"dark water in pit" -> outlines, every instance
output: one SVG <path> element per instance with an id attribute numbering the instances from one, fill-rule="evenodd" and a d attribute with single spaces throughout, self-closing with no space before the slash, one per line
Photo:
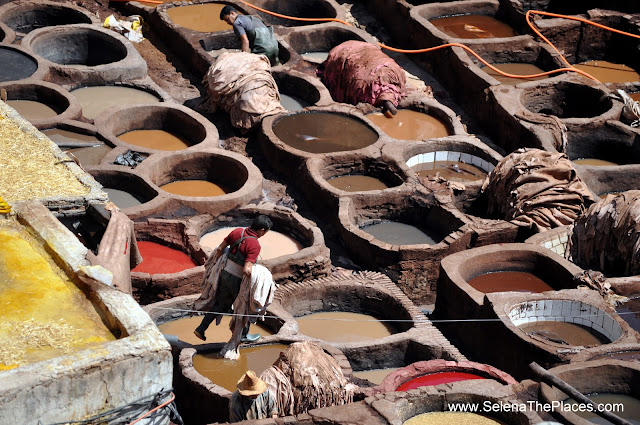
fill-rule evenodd
<path id="1" fill-rule="evenodd" d="M 515 271 L 497 271 L 499 272 L 485 273 L 469 280 L 468 284 L 478 291 L 485 293 L 490 293 L 511 291 L 522 292 L 534 292 L 538 293 L 548 291 L 553 291 L 554 289 L 541 279 L 532 273 Z"/>
<path id="2" fill-rule="evenodd" d="M 364 231 L 372 235 L 377 239 L 395 245 L 405 245 L 428 244 L 433 245 L 438 243 L 441 239 L 433 232 L 429 235 L 420 229 L 414 226 L 402 223 L 390 221 L 360 228 Z"/>
<path id="3" fill-rule="evenodd" d="M 432 161 L 418 164 L 410 168 L 418 175 L 424 177 L 435 177 L 438 173 L 439 176 L 448 180 L 461 182 L 468 181 L 475 181 L 486 177 L 487 173 L 481 169 L 473 165 L 462 162 L 452 161 Z"/>
<path id="4" fill-rule="evenodd" d="M 459 15 L 433 19 L 429 21 L 441 31 L 450 36 L 459 38 L 470 39 L 479 39 L 503 37 L 512 37 L 517 35 L 514 29 L 507 24 L 487 15 Z"/>
<path id="5" fill-rule="evenodd" d="M 296 96 L 280 93 L 280 98 L 281 98 L 280 102 L 283 108 L 287 110 L 292 112 L 299 111 L 306 107 L 311 106 L 311 104 L 303 99 Z"/>
<path id="6" fill-rule="evenodd" d="M 583 346 L 591 346 L 605 344 L 611 342 L 607 338 L 590 328 L 572 323 L 560 321 L 538 321 L 524 324 L 517 326 L 530 336 L 535 337 L 540 340 L 546 340 L 556 343 L 567 343 L 562 345 Z"/>
<path id="7" fill-rule="evenodd" d="M 273 364 L 288 346 L 283 344 L 269 344 L 251 347 L 240 348 L 239 353 L 240 357 L 236 360 L 229 360 L 219 357 L 219 353 L 201 354 L 194 355 L 193 360 L 193 366 L 197 372 L 206 377 L 216 384 L 232 392 L 236 390 L 236 386 L 238 381 L 247 370 L 253 370 L 258 376 Z"/>
<path id="8" fill-rule="evenodd" d="M 616 307 L 616 311 L 620 316 L 624 320 L 635 330 L 640 333 L 640 298 L 633 298 L 628 301 Z"/>
<path id="9" fill-rule="evenodd" d="M 123 209 L 138 206 L 145 202 L 139 199 L 133 194 L 119 189 L 104 187 L 103 190 L 108 194 L 109 200 L 115 204 L 118 208 Z"/>
<path id="10" fill-rule="evenodd" d="M 377 113 L 366 115 L 372 122 L 378 126 L 388 135 L 396 139 L 407 140 L 424 140 L 434 138 L 446 137 L 450 135 L 449 129 L 445 123 L 439 119 L 431 115 L 407 109 L 400 109 L 393 117 L 389 118 L 381 113 Z"/>
<path id="11" fill-rule="evenodd" d="M 104 143 L 95 137 L 95 136 L 83 134 L 71 131 L 59 129 L 49 129 L 41 131 L 44 134 L 57 144 L 63 145 L 70 142 L 95 142 L 96 144 L 100 144 Z"/>
<path id="12" fill-rule="evenodd" d="M 304 316 L 296 317 L 299 329 L 299 333 L 326 341 L 343 343 L 350 342 L 361 342 L 386 337 L 396 332 L 387 322 L 382 322 L 373 316 L 367 314 L 348 312 L 335 311 L 333 312 L 320 312 L 314 313 Z"/>
<path id="13" fill-rule="evenodd" d="M 389 188 L 384 182 L 374 177 L 362 175 L 348 175 L 346 176 L 341 176 L 332 178 L 327 180 L 328 183 L 337 189 L 349 192 L 381 190 Z"/>
<path id="14" fill-rule="evenodd" d="M 12 49 L 0 47 L 0 82 L 19 80 L 27 78 L 34 74 L 37 69 L 37 62 L 25 54 L 21 52 Z"/>
<path id="15" fill-rule="evenodd" d="M 66 149 L 64 153 L 70 153 L 74 155 L 80 161 L 81 165 L 86 166 L 92 166 L 99 165 L 102 160 L 112 149 L 112 148 L 104 144 L 100 144 L 93 147 L 78 148 L 70 149 Z"/>
<path id="16" fill-rule="evenodd" d="M 608 353 L 594 357 L 590 360 L 603 359 L 608 359 L 628 361 L 640 361 L 640 351 L 626 351 L 623 352 Z"/>
<path id="17" fill-rule="evenodd" d="M 624 394 L 601 393 L 588 395 L 586 396 L 596 403 L 601 404 L 614 404 L 621 403 L 624 407 L 622 411 L 617 411 L 611 412 L 635 425 L 640 425 L 640 400 L 634 397 Z M 607 425 L 612 423 L 592 412 L 587 412 L 573 411 L 579 416 L 595 424 Z M 569 399 L 564 401 L 571 406 L 580 403 L 572 399 Z"/>
<path id="18" fill-rule="evenodd" d="M 314 112 L 312 113 L 301 113 L 284 117 L 278 120 L 273 126 L 273 130 L 276 136 L 285 143 L 293 148 L 312 153 L 325 153 L 355 150 L 366 147 L 376 142 L 378 138 L 377 133 L 357 119 L 342 114 L 322 112 Z"/>

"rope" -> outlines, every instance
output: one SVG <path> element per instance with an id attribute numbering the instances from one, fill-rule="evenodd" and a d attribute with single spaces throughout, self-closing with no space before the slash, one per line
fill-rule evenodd
<path id="1" fill-rule="evenodd" d="M 178 425 L 183 425 L 182 419 L 178 413 L 174 403 L 175 397 L 171 389 L 144 397 L 130 403 L 104 412 L 90 418 L 76 421 L 68 421 L 57 423 L 53 423 L 48 425 L 102 425 L 106 424 L 111 425 L 133 425 L 141 419 L 150 416 L 155 417 L 165 413 L 159 413 L 159 409 L 165 408 L 169 410 L 171 420 Z M 170 395 L 170 399 L 162 404 L 159 404 L 161 400 Z M 38 425 L 43 425 L 42 421 L 38 421 Z"/>
<path id="2" fill-rule="evenodd" d="M 361 319 L 349 319 L 327 318 L 314 318 L 296 317 L 296 320 L 336 321 L 341 322 L 381 322 L 404 323 L 413 323 L 417 320 L 407 319 L 373 319 L 369 320 Z M 282 317 L 269 315 L 262 316 L 260 315 L 240 314 L 217 312 L 211 312 L 194 310 L 163 307 L 154 307 L 149 308 L 152 309 L 157 309 L 171 311 L 190 313 L 209 313 L 219 315 L 245 317 L 259 318 L 282 319 Z M 501 322 L 501 319 L 491 319 L 429 319 L 429 323 L 447 323 L 470 322 Z M 599 316 L 601 314 L 589 314 L 591 315 L 563 316 L 569 318 L 580 317 L 582 318 Z M 635 314 L 640 313 L 640 311 L 631 311 L 627 312 L 617 312 L 617 314 L 621 316 L 629 314 Z"/>

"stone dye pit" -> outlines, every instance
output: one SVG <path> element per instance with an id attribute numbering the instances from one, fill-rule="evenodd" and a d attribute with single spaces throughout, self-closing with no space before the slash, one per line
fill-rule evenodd
<path id="1" fill-rule="evenodd" d="M 26 48 L 44 59 L 49 65 L 51 71 L 50 80 L 59 83 L 101 83 L 114 82 L 145 77 L 147 70 L 147 66 L 145 61 L 127 39 L 114 32 L 89 24 L 76 24 L 41 28 L 30 32 L 21 42 Z"/>
<path id="2" fill-rule="evenodd" d="M 453 38 L 473 39 L 512 37 L 518 34 L 510 26 L 490 16 L 482 15 L 470 15 L 462 15 L 430 19 L 429 22 L 446 35 Z"/>
<path id="3" fill-rule="evenodd" d="M 0 82 L 12 81 L 25 79 L 31 77 L 38 69 L 38 61 L 33 57 L 24 52 L 18 48 L 11 46 L 2 46 L 0 49 L 0 60 L 4 64 L 0 72 Z"/>
<path id="4" fill-rule="evenodd" d="M 279 283 L 296 282 L 327 276 L 330 268 L 329 251 L 325 245 L 323 234 L 317 226 L 293 211 L 285 207 L 248 205 L 220 216 L 215 219 L 208 215 L 198 216 L 190 220 L 188 234 L 195 234 L 194 241 L 204 255 L 209 255 L 229 233 L 232 229 L 240 227 L 249 227 L 253 218 L 259 214 L 267 215 L 274 224 L 271 230 L 260 239 L 261 251 L 258 261 L 270 270 L 275 281 Z"/>
<path id="5" fill-rule="evenodd" d="M 6 4 L 0 9 L 0 20 L 10 27 L 14 31 L 23 35 L 29 33 L 34 30 L 44 27 L 75 24 L 93 24 L 96 19 L 85 10 L 64 4 L 45 1 L 36 2 L 26 1 L 17 1 Z"/>
<path id="6" fill-rule="evenodd" d="M 116 86 L 97 86 L 83 87 L 75 89 L 70 92 L 80 103 L 82 107 L 82 113 L 85 118 L 93 120 L 101 116 L 104 111 L 110 107 L 117 106 L 123 106 L 154 103 L 162 101 L 159 97 L 145 90 L 139 88 L 121 85 Z"/>
<path id="7" fill-rule="evenodd" d="M 276 137 L 291 148 L 310 153 L 327 153 L 362 149 L 376 142 L 378 138 L 377 134 L 360 120 L 346 115 L 324 112 L 307 112 L 288 116 L 278 119 L 273 126 L 273 131 Z"/>
<path id="8" fill-rule="evenodd" d="M 208 3 L 204 4 L 174 7 L 167 9 L 167 13 L 172 22 L 179 26 L 192 30 L 200 32 L 210 32 L 223 31 L 233 29 L 230 25 L 219 19 L 220 13 L 225 4 L 221 3 Z"/>
<path id="9" fill-rule="evenodd" d="M 94 178 L 103 186 L 103 190 L 108 194 L 110 201 L 114 203 L 121 209 L 130 214 L 134 208 L 141 206 L 157 197 L 158 191 L 154 190 L 144 179 L 137 175 L 120 171 L 108 170 L 94 170 L 91 171 Z"/>

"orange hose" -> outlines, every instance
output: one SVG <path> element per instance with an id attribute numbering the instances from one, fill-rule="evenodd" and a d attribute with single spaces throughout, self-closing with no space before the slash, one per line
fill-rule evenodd
<path id="1" fill-rule="evenodd" d="M 242 3 L 250 7 L 267 14 L 278 17 L 293 20 L 303 21 L 310 22 L 326 22 L 324 21 L 338 22 L 344 24 L 348 26 L 353 26 L 345 21 L 335 18 L 306 18 L 294 17 L 273 12 L 261 8 L 254 5 L 243 0 L 238 0 Z"/>
<path id="2" fill-rule="evenodd" d="M 161 408 L 169 404 L 175 400 L 175 395 L 172 391 L 171 396 L 171 398 L 167 401 L 153 409 L 147 412 L 146 413 L 130 423 L 129 425 L 133 425 L 146 417 Z"/>

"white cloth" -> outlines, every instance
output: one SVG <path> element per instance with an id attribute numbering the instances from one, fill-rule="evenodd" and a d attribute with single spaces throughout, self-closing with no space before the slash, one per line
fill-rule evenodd
<path id="1" fill-rule="evenodd" d="M 233 316 L 229 326 L 232 331 L 232 337 L 222 349 L 220 353 L 225 359 L 235 360 L 239 357 L 239 353 L 238 349 L 241 342 L 243 329 L 247 326 L 249 322 L 255 323 L 258 317 L 248 317 L 250 316 L 264 316 L 267 308 L 272 302 L 276 286 L 273 280 L 271 272 L 265 267 L 258 264 L 253 264 L 251 279 L 243 278 L 238 296 L 233 304 L 233 311 L 240 316 Z"/>

